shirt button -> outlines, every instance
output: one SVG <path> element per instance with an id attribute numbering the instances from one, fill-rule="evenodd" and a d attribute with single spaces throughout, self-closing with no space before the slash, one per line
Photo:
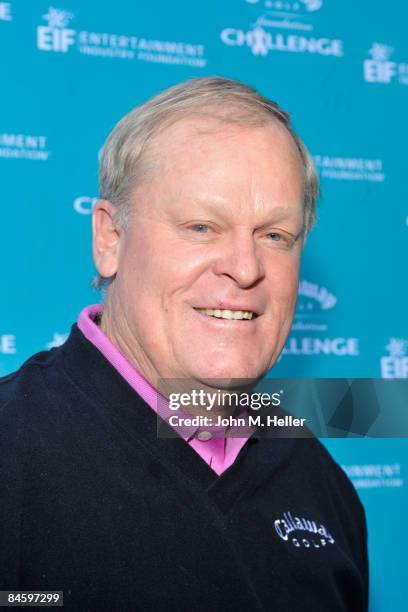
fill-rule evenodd
<path id="1" fill-rule="evenodd" d="M 211 439 L 212 437 L 212 433 L 207 431 L 203 431 L 198 433 L 197 432 L 196 438 L 201 441 L 207 441 Z"/>

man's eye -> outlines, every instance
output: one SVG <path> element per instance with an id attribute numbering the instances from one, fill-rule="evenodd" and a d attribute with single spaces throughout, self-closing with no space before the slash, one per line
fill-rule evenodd
<path id="1" fill-rule="evenodd" d="M 270 240 L 279 242 L 284 240 L 284 238 L 281 234 L 274 232 L 270 233 L 269 232 L 268 236 Z"/>
<path id="2" fill-rule="evenodd" d="M 209 226 L 205 224 L 195 224 L 189 227 L 189 228 L 196 232 L 201 233 L 208 233 L 209 229 Z"/>
<path id="3" fill-rule="evenodd" d="M 294 237 L 284 232 L 276 231 L 267 234 L 267 238 L 269 242 L 273 242 L 278 246 L 282 248 L 291 248 L 296 240 Z"/>

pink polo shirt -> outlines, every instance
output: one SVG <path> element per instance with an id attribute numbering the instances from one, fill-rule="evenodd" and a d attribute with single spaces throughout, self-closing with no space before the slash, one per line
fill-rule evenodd
<path id="1" fill-rule="evenodd" d="M 83 334 L 104 356 L 119 373 L 157 414 L 157 401 L 158 395 L 157 391 L 123 355 L 102 331 L 94 321 L 95 316 L 101 314 L 103 306 L 99 304 L 95 304 L 86 307 L 80 312 L 77 324 Z M 197 428 L 192 428 L 188 430 L 184 428 L 179 434 L 219 476 L 233 464 L 249 437 L 250 431 L 246 437 L 238 437 L 214 438 L 204 441 L 196 438 Z M 161 405 L 167 400 L 162 398 Z M 162 409 L 159 415 L 163 416 Z"/>

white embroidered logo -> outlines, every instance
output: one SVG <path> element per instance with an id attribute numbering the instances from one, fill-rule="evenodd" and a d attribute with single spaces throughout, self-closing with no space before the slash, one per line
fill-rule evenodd
<path id="1" fill-rule="evenodd" d="M 322 548 L 330 544 L 334 544 L 335 540 L 323 524 L 319 524 L 303 517 L 293 516 L 290 511 L 283 513 L 283 517 L 274 521 L 275 528 L 276 532 L 281 539 L 285 541 L 290 542 L 296 547 L 311 548 Z M 294 532 L 299 532 L 295 537 L 289 534 L 294 534 Z M 301 532 L 308 532 L 307 537 L 301 537 L 307 534 Z"/>

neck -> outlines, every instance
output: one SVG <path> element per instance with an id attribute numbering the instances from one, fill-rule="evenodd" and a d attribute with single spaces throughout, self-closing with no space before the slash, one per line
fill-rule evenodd
<path id="1" fill-rule="evenodd" d="M 155 388 L 157 387 L 159 376 L 155 371 L 147 356 L 142 349 L 141 344 L 135 336 L 129 326 L 124 312 L 120 305 L 110 294 L 108 290 L 104 304 L 100 324 L 100 329 L 120 352 L 139 373 Z"/>

